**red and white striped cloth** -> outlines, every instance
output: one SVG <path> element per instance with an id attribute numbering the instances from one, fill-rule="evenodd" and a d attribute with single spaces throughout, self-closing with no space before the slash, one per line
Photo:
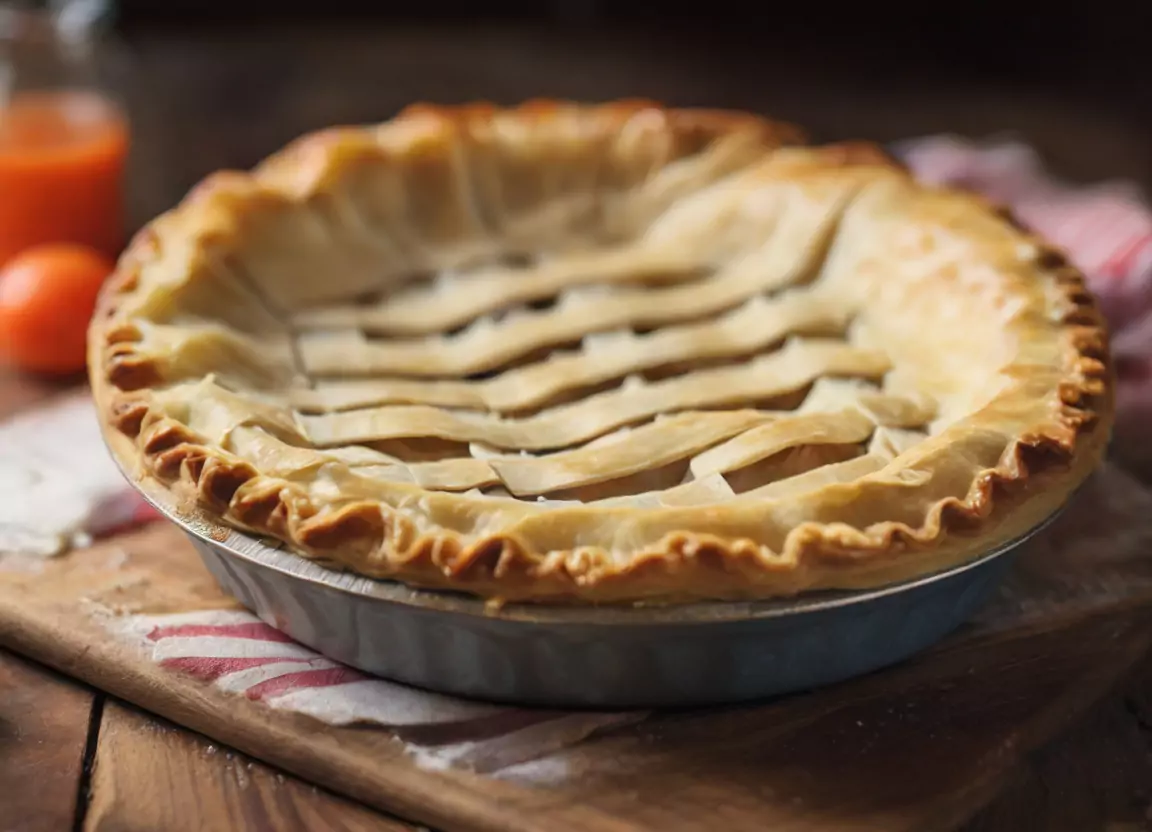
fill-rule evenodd
<path id="1" fill-rule="evenodd" d="M 502 726 L 496 737 L 466 730 L 467 739 L 452 741 L 451 733 L 423 741 L 422 760 L 429 765 L 465 764 L 488 770 L 510 766 L 577 740 L 598 729 L 636 717 L 631 714 L 564 714 L 512 710 L 457 700 L 374 678 L 325 659 L 244 612 L 203 611 L 165 617 L 132 617 L 114 622 L 119 632 L 137 641 L 159 665 L 273 707 L 309 714 L 329 724 L 369 723 L 392 727 L 474 725 L 478 722 Z M 1023 221 L 1063 248 L 1086 273 L 1112 323 L 1122 364 L 1121 406 L 1131 412 L 1152 409 L 1152 215 L 1133 187 L 1117 184 L 1075 189 L 1051 179 L 1029 147 L 1009 143 L 978 145 L 946 136 L 907 142 L 898 152 L 925 181 L 965 185 L 1012 206 Z M 39 480 L 45 479 L 44 460 L 63 460 L 57 469 L 62 480 L 87 470 L 87 489 L 68 498 L 90 504 L 73 506 L 60 536 L 73 535 L 78 517 L 89 534 L 152 516 L 120 478 L 93 429 L 91 406 L 74 405 L 0 428 L 0 450 L 21 446 L 22 465 L 36 467 Z M 59 493 L 45 487 L 44 500 L 59 499 Z M 36 420 L 45 426 L 54 419 L 49 429 L 32 430 Z M 10 487 L 24 488 L 18 476 Z M 5 525 L 0 517 L 0 545 Z"/>
<path id="2" fill-rule="evenodd" d="M 121 632 L 134 636 L 150 653 L 151 658 L 162 667 L 186 674 L 273 707 L 313 714 L 334 725 L 368 722 L 391 726 L 467 721 L 499 712 L 501 708 L 437 695 L 379 679 L 332 661 L 304 647 L 247 612 L 214 610 L 171 615 L 130 617 L 124 620 Z M 326 694 L 337 689 L 340 697 L 333 699 Z"/>
<path id="3" fill-rule="evenodd" d="M 277 709 L 305 714 L 332 725 L 372 724 L 396 730 L 419 764 L 434 769 L 456 766 L 513 777 L 562 776 L 560 771 L 534 772 L 531 761 L 582 740 L 594 732 L 640 719 L 644 712 L 600 713 L 517 709 L 449 697 L 376 678 L 330 660 L 302 646 L 249 613 L 240 611 L 211 610 L 173 615 L 127 617 L 109 622 L 114 632 L 135 640 L 156 664 Z M 414 736 L 406 736 L 404 729 L 420 729 Z"/>

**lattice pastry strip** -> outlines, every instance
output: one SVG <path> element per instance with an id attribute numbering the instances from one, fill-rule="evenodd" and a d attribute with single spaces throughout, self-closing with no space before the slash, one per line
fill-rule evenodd
<path id="1" fill-rule="evenodd" d="M 576 252 L 551 255 L 546 262 L 519 270 L 484 268 L 383 297 L 377 305 L 327 308 L 301 312 L 293 320 L 303 330 L 352 327 L 371 333 L 426 334 L 452 329 L 482 316 L 532 300 L 559 296 L 561 300 L 553 312 L 507 321 L 499 334 L 481 326 L 452 341 L 453 349 L 481 351 L 495 334 L 510 344 L 535 338 L 534 345 L 543 346 L 541 335 L 553 331 L 553 343 L 579 338 L 593 329 L 635 325 L 662 325 L 696 315 L 720 312 L 754 295 L 785 286 L 812 271 L 846 202 L 858 191 L 858 182 L 838 182 L 818 199 L 794 200 L 788 184 L 758 194 L 758 210 L 746 211 L 747 189 L 725 182 L 678 205 L 665 220 L 658 220 L 647 236 L 630 245 L 599 253 Z M 606 296 L 588 289 L 663 275 L 667 279 L 687 279 L 714 262 L 701 240 L 723 236 L 739 218 L 751 216 L 758 227 L 752 235 L 745 227 L 737 237 L 746 248 L 725 251 L 724 268 L 704 285 L 685 285 L 662 289 L 621 289 Z M 712 192 L 718 189 L 731 193 L 719 212 Z M 757 240 L 755 248 L 747 248 L 748 239 Z"/>
<path id="2" fill-rule="evenodd" d="M 460 457 L 428 462 L 408 462 L 366 448 L 352 456 L 341 453 L 344 449 L 325 451 L 286 447 L 274 437 L 257 429 L 237 428 L 230 435 L 226 446 L 241 457 L 255 461 L 268 461 L 283 476 L 290 478 L 300 469 L 313 469 L 325 460 L 339 460 L 352 467 L 357 475 L 393 482 L 411 482 L 428 489 L 459 491 L 501 485 L 511 496 L 527 497 L 621 478 L 686 458 L 696 451 L 772 417 L 757 411 L 684 413 L 662 419 L 637 428 L 608 435 L 579 449 L 536 457 L 526 457 L 486 454 L 476 448 L 476 457 Z"/>
<path id="3" fill-rule="evenodd" d="M 787 449 L 801 445 L 844 445 L 862 442 L 871 437 L 877 427 L 894 428 L 916 427 L 929 424 L 935 412 L 933 403 L 925 397 L 886 394 L 857 379 L 836 379 L 822 378 L 817 381 L 797 413 L 766 422 L 706 451 L 692 460 L 691 471 L 699 479 L 713 473 L 724 473 L 751 465 Z"/>
<path id="4" fill-rule="evenodd" d="M 717 454 L 706 450 L 689 463 L 698 483 L 721 470 L 730 470 L 790 449 L 825 444 L 851 445 L 869 438 L 876 425 L 861 412 L 845 410 L 822 413 L 789 414 L 752 411 L 685 413 L 608 435 L 575 450 L 539 456 L 509 456 L 473 445 L 473 456 L 429 462 L 408 462 L 368 448 L 353 446 L 321 452 L 289 447 L 259 429 L 239 428 L 232 431 L 225 444 L 238 455 L 272 468 L 290 479 L 301 469 L 312 469 L 326 460 L 339 460 L 354 468 L 357 475 L 394 482 L 411 482 L 428 489 L 461 491 L 499 485 L 511 496 L 526 497 L 580 487 L 627 476 L 680 460 L 733 434 L 742 434 L 752 451 L 737 460 L 724 445 L 719 446 L 729 463 L 718 468 L 712 464 Z M 664 491 L 660 499 L 687 505 L 696 491 L 703 498 L 714 498 L 723 492 L 718 480 L 703 487 L 689 483 Z M 909 424 L 923 424 L 927 412 L 905 407 Z M 812 430 L 814 420 L 822 420 L 822 425 L 852 424 L 851 430 Z M 755 425 L 780 427 L 772 439 L 760 435 Z"/>
<path id="5" fill-rule="evenodd" d="M 726 502 L 734 497 L 735 493 L 726 479 L 721 474 L 714 474 L 705 478 L 691 480 L 667 489 L 614 497 L 593 501 L 587 504 L 603 508 L 620 507 L 640 508 L 644 507 L 657 508 L 675 508 Z"/>
<path id="6" fill-rule="evenodd" d="M 822 375 L 880 376 L 890 367 L 887 357 L 879 351 L 855 348 L 841 341 L 797 341 L 743 365 L 706 369 L 648 384 L 638 380 L 616 389 L 522 419 L 508 419 L 423 406 L 392 406 L 298 418 L 303 432 L 314 446 L 326 447 L 424 435 L 458 442 L 478 442 L 503 448 L 538 450 L 568 447 L 592 439 L 615 428 L 674 411 L 762 401 L 803 388 Z"/>
<path id="7" fill-rule="evenodd" d="M 433 333 L 454 328 L 483 315 L 533 301 L 555 297 L 565 290 L 586 285 L 610 285 L 640 280 L 657 283 L 677 283 L 699 278 L 706 263 L 661 251 L 632 246 L 601 252 L 578 252 L 554 256 L 523 268 L 481 267 L 459 272 L 442 272 L 433 280 L 385 296 L 378 306 L 341 306 L 304 310 L 293 317 L 294 326 L 304 329 L 334 329 L 362 327 L 370 331 L 407 335 Z"/>
<path id="8" fill-rule="evenodd" d="M 515 496 L 532 496 L 589 485 L 654 469 L 682 459 L 715 443 L 765 421 L 769 416 L 761 412 L 736 410 L 726 412 L 682 413 L 666 417 L 637 428 L 608 435 L 580 448 L 539 457 L 496 456 L 488 460 L 502 485 Z"/>
<path id="9" fill-rule="evenodd" d="M 764 292 L 789 285 L 797 275 L 739 266 L 743 274 L 734 271 L 711 278 L 701 286 L 689 285 L 663 290 L 625 290 L 610 294 L 573 290 L 563 295 L 553 309 L 536 313 L 520 311 L 508 314 L 498 321 L 481 317 L 457 335 L 405 340 L 368 340 L 357 330 L 330 332 L 301 332 L 298 347 L 306 369 L 311 374 L 347 373 L 350 365 L 360 372 L 425 376 L 463 376 L 493 369 L 539 349 L 575 341 L 593 333 L 633 326 L 655 327 L 721 313 Z M 372 329 L 366 311 L 356 323 L 363 329 Z"/>
<path id="10" fill-rule="evenodd" d="M 761 487 L 740 493 L 735 492 L 722 474 L 713 473 L 668 489 L 593 501 L 586 504 L 599 507 L 686 507 L 726 502 L 730 500 L 753 500 L 778 499 L 802 493 L 830 484 L 851 482 L 881 470 L 901 453 L 925 438 L 921 431 L 877 427 L 865 454 L 813 466 L 801 473 L 770 482 Z M 577 504 L 579 501 L 544 501 L 547 505 Z"/>
<path id="11" fill-rule="evenodd" d="M 880 454 L 867 453 L 863 455 L 819 466 L 795 476 L 767 483 L 760 487 L 743 492 L 734 498 L 741 501 L 781 499 L 785 497 L 817 489 L 830 484 L 854 481 L 878 472 L 889 462 L 891 458 Z"/>
<path id="12" fill-rule="evenodd" d="M 828 334 L 845 328 L 853 307 L 809 289 L 798 289 L 771 301 L 757 296 L 722 318 L 662 329 L 646 335 L 612 331 L 585 337 L 581 351 L 551 354 L 547 359 L 508 370 L 492 378 L 478 381 L 428 380 L 395 378 L 335 382 L 318 380 L 313 389 L 290 390 L 287 402 L 305 412 L 337 411 L 390 403 L 412 403 L 500 412 L 522 410 L 538 406 L 559 394 L 671 364 L 747 355 L 770 346 L 790 334 Z M 354 334 L 342 351 L 341 373 L 350 374 L 370 368 L 372 359 L 361 351 L 365 341 Z"/>
<path id="13" fill-rule="evenodd" d="M 578 487 L 625 476 L 682 459 L 736 433 L 753 450 L 736 459 L 725 444 L 692 458 L 691 466 L 700 482 L 717 472 L 714 463 L 719 449 L 728 463 L 718 467 L 727 471 L 790 448 L 826 443 L 847 445 L 864 440 L 874 427 L 861 411 L 838 410 L 826 413 L 777 413 L 750 411 L 684 413 L 600 438 L 578 449 L 536 457 L 510 456 L 473 447 L 474 456 L 427 462 L 408 462 L 366 447 L 352 446 L 322 451 L 289 445 L 264 429 L 247 423 L 266 424 L 282 435 L 291 437 L 288 421 L 274 419 L 274 409 L 244 411 L 235 396 L 211 385 L 201 385 L 200 406 L 188 415 L 189 423 L 238 455 L 265 468 L 275 475 L 292 480 L 331 461 L 340 461 L 354 469 L 358 475 L 393 482 L 412 482 L 428 489 L 461 491 L 500 484 L 513 496 L 524 497 Z M 718 481 L 707 487 L 687 483 L 667 491 L 658 499 L 687 504 L 693 491 L 711 499 L 717 496 Z M 869 393 L 866 387 L 824 380 L 823 384 L 841 385 L 846 392 L 853 389 L 862 401 L 895 398 Z M 911 405 L 893 408 L 895 412 L 905 411 L 907 424 L 922 424 L 928 412 Z M 810 431 L 814 419 L 823 419 L 825 424 L 852 423 L 851 431 L 831 432 Z M 779 425 L 774 440 L 765 441 L 761 429 Z M 865 420 L 868 424 L 856 426 L 856 418 Z"/>

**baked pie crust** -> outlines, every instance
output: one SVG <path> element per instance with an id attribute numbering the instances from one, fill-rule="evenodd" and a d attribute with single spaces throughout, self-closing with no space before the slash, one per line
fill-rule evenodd
<path id="1" fill-rule="evenodd" d="M 960 564 L 1032 528 L 1057 508 L 1099 461 L 1113 416 L 1106 329 L 1080 274 L 1058 253 L 976 195 L 922 186 L 872 145 L 803 146 L 795 129 L 744 114 L 622 102 L 596 106 L 535 101 L 517 108 L 419 106 L 378 127 L 333 129 L 303 138 L 248 173 L 216 173 L 135 237 L 104 293 L 90 331 L 90 375 L 112 450 L 131 469 L 233 526 L 279 540 L 301 555 L 376 577 L 512 600 L 597 602 L 772 597 L 813 589 L 870 587 Z"/>

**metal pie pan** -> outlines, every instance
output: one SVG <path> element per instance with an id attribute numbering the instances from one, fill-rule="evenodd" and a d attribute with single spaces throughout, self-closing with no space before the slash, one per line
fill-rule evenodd
<path id="1" fill-rule="evenodd" d="M 679 707 L 735 703 L 806 690 L 854 677 L 899 662 L 932 645 L 966 620 L 984 601 L 1008 569 L 1015 549 L 1042 527 L 959 567 L 874 590 L 812 593 L 786 600 L 699 603 L 659 607 L 507 605 L 494 611 L 479 598 L 451 592 L 427 591 L 330 569 L 245 534 L 179 516 L 161 493 L 144 494 L 186 533 L 220 586 L 267 622 L 328 657 L 378 676 L 434 691 L 483 700 L 539 706 L 596 708 Z"/>

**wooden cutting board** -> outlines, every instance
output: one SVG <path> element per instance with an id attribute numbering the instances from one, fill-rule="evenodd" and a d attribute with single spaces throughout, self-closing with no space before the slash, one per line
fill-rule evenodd
<path id="1" fill-rule="evenodd" d="M 516 776 L 494 764 L 484 771 L 422 769 L 394 733 L 381 729 L 328 727 L 306 716 L 281 712 L 156 666 L 134 646 L 109 636 L 108 613 L 158 613 L 230 606 L 179 531 L 163 523 L 123 535 L 59 559 L 38 563 L 0 559 L 0 642 L 118 696 L 308 779 L 403 817 L 448 830 L 745 830 L 931 830 L 957 827 L 995 793 L 1024 753 L 1044 742 L 1109 689 L 1150 646 L 1152 630 L 1152 496 L 1112 469 L 1090 485 L 1079 504 L 1022 555 L 1007 585 L 976 621 L 932 651 L 902 666 L 826 689 L 749 707 L 658 713 L 546 754 Z M 473 726 L 490 736 L 499 726 Z"/>

